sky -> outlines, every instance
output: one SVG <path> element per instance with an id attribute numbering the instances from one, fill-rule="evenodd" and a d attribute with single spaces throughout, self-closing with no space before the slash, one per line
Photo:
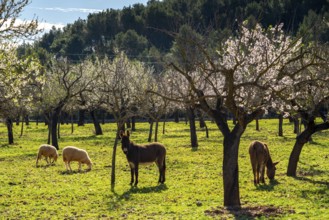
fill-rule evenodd
<path id="1" fill-rule="evenodd" d="M 20 19 L 25 20 L 32 20 L 33 18 L 37 18 L 39 22 L 39 26 L 44 29 L 44 31 L 50 30 L 52 26 L 59 28 L 61 28 L 68 24 L 73 22 L 80 18 L 82 19 L 86 19 L 89 13 L 96 13 L 110 8 L 117 9 L 121 9 L 125 7 L 131 6 L 137 3 L 147 4 L 148 0 L 30 0 L 30 4 L 26 6 L 21 14 Z"/>

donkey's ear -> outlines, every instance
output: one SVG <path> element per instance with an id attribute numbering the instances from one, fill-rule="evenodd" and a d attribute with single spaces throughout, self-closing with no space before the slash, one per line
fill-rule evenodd
<path id="1" fill-rule="evenodd" d="M 279 162 L 279 161 L 272 164 L 275 166 L 279 163 Z"/>
<path id="2" fill-rule="evenodd" d="M 128 130 L 127 132 L 127 136 L 129 137 L 130 136 L 130 132 Z"/>
<path id="3" fill-rule="evenodd" d="M 119 137 L 122 138 L 124 134 L 124 131 L 122 129 L 119 134 Z"/>

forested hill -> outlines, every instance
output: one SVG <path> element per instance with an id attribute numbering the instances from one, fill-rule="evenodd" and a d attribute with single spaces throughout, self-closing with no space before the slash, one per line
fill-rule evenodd
<path id="1" fill-rule="evenodd" d="M 112 57 L 115 50 L 123 50 L 129 57 L 143 59 L 147 57 L 155 57 L 166 52 L 171 48 L 173 40 L 171 33 L 177 32 L 183 24 L 187 24 L 200 33 L 205 33 L 210 30 L 225 33 L 232 31 L 243 21 L 247 19 L 260 22 L 265 27 L 284 22 L 284 28 L 294 35 L 316 27 L 317 36 L 318 40 L 328 41 L 329 36 L 328 29 L 329 11 L 329 0 L 205 0 L 150 0 L 147 5 L 137 4 L 118 10 L 109 9 L 100 13 L 90 14 L 86 20 L 78 20 L 68 25 L 62 30 L 54 29 L 44 35 L 34 46 L 42 53 L 49 52 L 76 61 L 92 53 L 101 55 L 105 54 Z"/>

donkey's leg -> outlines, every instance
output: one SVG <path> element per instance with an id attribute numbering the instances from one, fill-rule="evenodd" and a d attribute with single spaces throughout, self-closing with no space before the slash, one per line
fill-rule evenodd
<path id="1" fill-rule="evenodd" d="M 130 185 L 133 185 L 134 181 L 134 168 L 129 169 L 131 170 L 131 178 Z"/>
<path id="2" fill-rule="evenodd" d="M 260 180 L 262 183 L 265 183 L 264 176 L 265 169 L 265 165 L 263 164 L 262 164 L 260 169 L 261 173 Z"/>
<path id="3" fill-rule="evenodd" d="M 165 158 L 163 158 L 163 160 L 161 164 L 162 164 L 161 169 L 161 174 L 162 178 L 161 183 L 163 184 L 165 181 L 165 173 L 166 169 Z"/>
<path id="4" fill-rule="evenodd" d="M 161 183 L 163 184 L 165 181 L 165 171 L 166 169 L 165 162 L 162 167 L 162 179 Z"/>
<path id="5" fill-rule="evenodd" d="M 257 164 L 256 167 L 256 184 L 259 184 L 259 182 L 260 176 L 259 178 L 260 170 L 261 168 L 259 164 Z"/>
<path id="6" fill-rule="evenodd" d="M 254 183 L 256 186 L 257 182 L 256 178 L 257 168 L 257 164 L 254 162 L 255 160 L 253 156 L 254 155 L 250 155 L 250 160 L 252 168 L 254 180 Z"/>
<path id="7" fill-rule="evenodd" d="M 138 163 L 136 163 L 134 168 L 136 169 L 134 169 L 135 173 L 135 182 L 134 186 L 137 186 L 138 182 Z"/>
<path id="8" fill-rule="evenodd" d="M 131 178 L 130 185 L 133 185 L 134 181 L 134 177 L 135 169 L 134 170 L 135 167 L 133 163 L 131 162 L 129 162 L 130 169 L 131 173 Z"/>
<path id="9" fill-rule="evenodd" d="M 158 168 L 159 172 L 159 176 L 158 183 L 161 183 L 162 179 L 162 167 L 161 169 L 160 161 L 157 159 L 155 162 Z"/>

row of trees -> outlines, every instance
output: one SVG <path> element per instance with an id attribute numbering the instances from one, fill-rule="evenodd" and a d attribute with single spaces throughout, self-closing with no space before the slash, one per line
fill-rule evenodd
<path id="1" fill-rule="evenodd" d="M 0 115 L 10 121 L 16 110 L 28 112 L 37 111 L 48 117 L 48 125 L 51 143 L 58 148 L 57 129 L 60 112 L 72 112 L 80 109 L 92 111 L 102 109 L 112 114 L 117 122 L 117 130 L 123 129 L 124 124 L 129 118 L 139 115 L 147 116 L 158 123 L 160 116 L 175 108 L 186 109 L 189 113 L 189 118 L 193 121 L 195 109 L 201 110 L 213 120 L 224 137 L 223 145 L 224 149 L 223 171 L 224 193 L 224 206 L 233 207 L 240 207 L 238 153 L 240 140 L 248 124 L 261 116 L 270 108 L 280 113 L 297 115 L 305 121 L 306 129 L 298 136 L 289 160 L 288 175 L 296 175 L 297 161 L 303 146 L 315 132 L 329 128 L 325 112 L 329 101 L 328 80 L 328 46 L 317 38 L 309 38 L 292 37 L 285 32 L 282 25 L 263 27 L 252 19 L 248 22 L 240 23 L 239 27 L 223 40 L 222 32 L 213 29 L 202 35 L 188 25 L 181 26 L 177 34 L 165 33 L 175 40 L 167 54 L 162 58 L 165 64 L 160 68 L 151 66 L 139 61 L 130 59 L 122 52 L 116 52 L 114 57 L 94 54 L 80 62 L 75 62 L 64 56 L 54 56 L 46 52 L 36 54 L 33 46 L 18 56 L 12 50 L 2 49 L 1 70 L 4 74 L 1 83 L 1 102 Z M 112 187 L 115 181 L 115 160 L 117 140 L 116 133 L 112 161 Z M 237 123 L 231 128 L 228 124 L 228 114 L 233 115 Z M 316 124 L 315 118 L 320 114 L 325 122 Z M 193 147 L 197 147 L 197 140 L 190 139 Z M 191 131 L 195 130 L 191 125 Z"/>

